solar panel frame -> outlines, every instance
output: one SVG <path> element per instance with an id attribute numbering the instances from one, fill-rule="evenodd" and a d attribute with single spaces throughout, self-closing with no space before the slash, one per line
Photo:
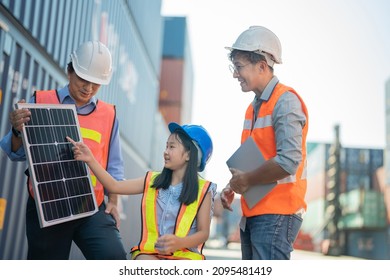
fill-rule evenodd
<path id="1" fill-rule="evenodd" d="M 22 137 L 29 169 L 30 177 L 33 186 L 34 196 L 41 228 L 46 227 L 90 216 L 99 211 L 91 180 L 89 169 L 86 163 L 74 159 L 71 143 L 66 140 L 67 135 L 77 142 L 82 140 L 75 104 L 51 104 L 17 103 L 16 109 L 27 108 L 31 113 L 30 121 L 23 126 Z"/>

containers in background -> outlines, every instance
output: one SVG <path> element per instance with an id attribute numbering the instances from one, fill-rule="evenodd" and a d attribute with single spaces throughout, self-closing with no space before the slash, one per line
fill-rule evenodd
<path id="1" fill-rule="evenodd" d="M 341 215 L 338 225 L 340 232 L 340 245 L 342 249 L 342 254 L 371 259 L 390 259 L 390 252 L 388 244 L 390 227 L 388 213 L 390 199 L 390 188 L 385 185 L 384 154 L 384 149 L 356 148 L 341 147 L 340 154 L 340 165 L 339 196 Z M 327 234 L 325 230 L 327 221 L 325 217 L 326 193 L 326 187 L 329 180 L 326 172 L 329 168 L 328 163 L 330 144 L 322 143 L 308 143 L 308 164 L 306 201 L 308 206 L 301 230 L 301 236 L 306 237 L 297 241 L 304 242 L 308 237 L 304 234 L 309 234 L 314 246 L 313 250 L 318 251 Z"/>
<path id="2" fill-rule="evenodd" d="M 346 253 L 347 255 L 366 259 L 381 260 L 389 259 L 390 252 L 389 235 L 388 230 L 376 230 L 368 231 L 355 230 L 353 231 L 346 231 Z"/>
<path id="3" fill-rule="evenodd" d="M 387 224 L 386 208 L 383 194 L 376 191 L 357 189 L 340 195 L 340 202 L 342 213 L 339 223 L 339 229 L 382 229 L 386 228 Z"/>

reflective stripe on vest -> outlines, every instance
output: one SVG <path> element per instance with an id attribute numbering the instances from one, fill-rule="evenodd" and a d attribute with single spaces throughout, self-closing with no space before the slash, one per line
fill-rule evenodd
<path id="1" fill-rule="evenodd" d="M 101 142 L 102 134 L 97 131 L 81 127 L 80 128 L 81 137 L 84 139 L 89 139 L 95 142 L 100 144 Z M 98 181 L 95 175 L 94 176 L 92 172 L 90 172 L 90 175 L 92 186 L 96 187 L 96 185 Z M 99 201 L 98 204 L 100 204 Z"/>
<path id="2" fill-rule="evenodd" d="M 139 245 L 134 247 L 131 252 L 133 260 L 140 254 L 158 254 L 154 246 L 159 236 L 158 231 L 158 226 L 156 206 L 156 202 L 158 193 L 157 189 L 151 187 L 155 179 L 161 172 L 148 172 L 145 182 L 145 188 L 142 200 L 142 236 Z M 176 221 L 175 232 L 173 233 L 179 237 L 183 237 L 187 236 L 195 219 L 199 209 L 206 195 L 211 183 L 199 177 L 198 194 L 197 200 L 189 205 L 181 204 Z M 199 253 L 193 252 L 187 249 L 176 250 L 172 255 L 166 256 L 158 256 L 170 259 L 182 259 L 201 260 L 205 257 L 201 254 L 204 243 L 198 246 Z"/>
<path id="3" fill-rule="evenodd" d="M 309 119 L 307 110 L 303 101 L 295 90 L 282 84 L 278 83 L 275 87 L 273 92 L 268 100 L 262 103 L 255 123 L 252 130 L 253 114 L 254 110 L 252 104 L 248 106 L 243 127 L 241 142 L 242 144 L 250 135 L 254 139 L 265 159 L 268 160 L 276 156 L 276 145 L 275 132 L 272 123 L 272 114 L 275 106 L 280 96 L 284 93 L 288 91 L 296 95 L 299 99 L 302 105 L 302 109 L 306 117 L 306 123 L 303 128 L 302 139 L 302 161 L 298 167 L 296 174 L 291 175 L 281 180 L 277 181 L 277 186 L 257 204 L 253 208 L 249 209 L 243 196 L 241 196 L 241 204 L 244 217 L 249 217 L 264 214 L 290 214 L 294 213 L 301 208 L 306 208 L 306 204 L 304 198 L 306 191 L 306 169 L 307 165 L 306 158 L 306 139 Z"/>
<path id="4" fill-rule="evenodd" d="M 80 132 L 83 139 L 89 139 L 94 141 L 98 143 L 102 142 L 101 141 L 102 135 L 97 131 L 85 128 L 80 127 Z"/>
<path id="5" fill-rule="evenodd" d="M 106 169 L 108 162 L 109 151 L 111 136 L 115 119 L 115 107 L 112 105 L 99 100 L 94 110 L 88 115 L 78 115 L 78 119 L 80 124 L 80 132 L 84 143 L 88 145 L 98 162 Z M 36 91 L 35 93 L 36 103 L 47 104 L 61 104 L 55 90 L 50 90 L 48 91 Z M 94 192 L 96 197 L 97 203 L 100 206 L 104 199 L 104 188 L 90 170 L 91 182 L 94 188 Z M 31 180 L 29 178 L 29 188 L 30 194 L 34 197 Z"/>

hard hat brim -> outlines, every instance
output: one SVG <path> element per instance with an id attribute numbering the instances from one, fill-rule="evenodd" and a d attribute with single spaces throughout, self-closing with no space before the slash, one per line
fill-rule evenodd
<path id="1" fill-rule="evenodd" d="M 78 76 L 84 80 L 85 80 L 92 83 L 100 85 L 108 85 L 110 83 L 111 77 L 110 77 L 107 79 L 101 79 L 95 78 L 80 72 L 81 71 L 76 71 L 76 69 L 75 68 L 75 72 L 77 75 Z"/>
<path id="2" fill-rule="evenodd" d="M 275 63 L 278 64 L 282 64 L 282 63 L 281 59 L 277 60 L 273 59 L 273 56 L 270 54 L 264 51 L 265 52 L 260 51 L 257 49 L 253 49 L 234 47 L 226 47 L 224 48 L 230 51 L 237 50 L 241 51 L 254 52 L 262 55 L 266 58 L 267 62 L 268 65 L 272 67 Z"/>
<path id="3" fill-rule="evenodd" d="M 256 51 L 256 49 L 241 48 L 237 47 L 226 47 L 224 48 L 230 51 L 234 50 L 249 51 Z"/>
<path id="4" fill-rule="evenodd" d="M 168 127 L 171 133 L 173 133 L 175 130 L 180 129 L 184 131 L 185 132 L 183 128 L 178 123 L 172 122 L 170 123 L 169 123 Z M 187 133 L 186 134 L 189 136 Z"/>

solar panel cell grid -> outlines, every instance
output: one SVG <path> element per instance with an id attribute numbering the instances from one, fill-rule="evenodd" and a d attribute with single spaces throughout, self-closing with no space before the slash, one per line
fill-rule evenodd
<path id="1" fill-rule="evenodd" d="M 34 192 L 37 208 L 41 223 L 41 227 L 44 227 L 88 216 L 94 214 L 97 210 L 96 200 L 93 191 L 87 167 L 85 163 L 74 160 L 72 149 L 72 144 L 66 140 L 66 136 L 69 136 L 77 141 L 81 139 L 77 116 L 74 105 L 50 105 L 38 104 L 18 103 L 16 108 L 28 108 L 32 114 L 29 122 L 25 124 L 23 131 L 23 140 L 29 164 L 30 174 L 32 173 Z"/>

